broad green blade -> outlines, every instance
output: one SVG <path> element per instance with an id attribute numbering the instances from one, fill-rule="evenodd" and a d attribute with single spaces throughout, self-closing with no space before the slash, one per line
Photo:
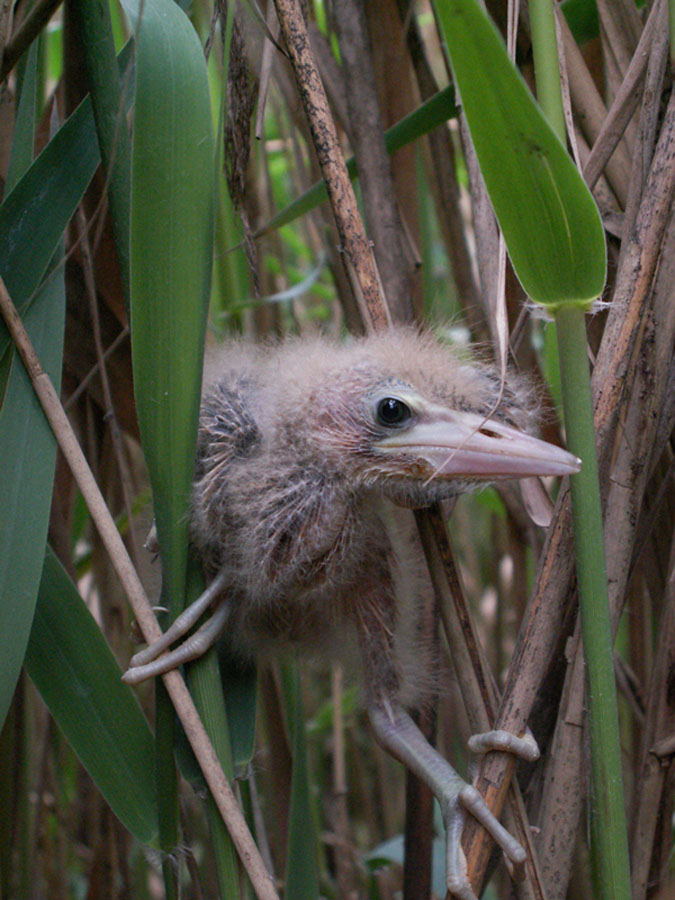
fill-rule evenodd
<path id="1" fill-rule="evenodd" d="M 26 170 L 30 167 L 33 157 L 37 93 L 37 42 L 34 42 L 21 60 L 17 83 L 17 106 L 10 161 L 6 177 L 5 194 L 11 192 Z M 8 351 L 3 355 L 0 351 L 0 409 L 2 405 L 12 362 L 12 352 Z M 9 336 L 3 324 L 0 338 Z"/>
<path id="2" fill-rule="evenodd" d="M 13 151 L 12 180 L 17 182 L 0 207 L 0 271 L 12 298 L 23 319 L 37 353 L 58 392 L 60 383 L 65 301 L 63 270 L 58 264 L 37 290 L 64 232 L 100 160 L 88 97 L 64 124 L 25 173 L 20 170 L 30 161 L 30 151 L 26 146 Z M 20 360 L 13 359 L 0 413 L 0 536 L 0 723 L 4 720 L 18 676 L 29 635 L 44 554 L 55 459 L 55 442 Z M 16 140 L 33 143 L 29 113 L 20 109 Z M 8 350 L 11 341 L 4 324 L 0 322 L 0 357 Z M 25 101 L 31 103 L 30 88 L 26 88 Z M 31 76 L 27 69 L 24 86 L 29 85 Z"/>
<path id="3" fill-rule="evenodd" d="M 72 217 L 100 161 L 91 103 L 88 96 L 70 116 L 0 205 L 0 272 L 19 312 L 24 313 L 54 254 L 65 228 Z M 4 354 L 11 341 L 4 322 L 0 322 L 0 357 Z M 122 71 L 129 62 L 130 53 L 127 45 L 118 58 Z"/>
<path id="4" fill-rule="evenodd" d="M 16 116 L 10 161 L 5 186 L 6 194 L 11 191 L 31 164 L 33 159 L 37 92 L 37 74 L 38 49 L 37 42 L 33 42 L 22 60 L 22 72 L 20 98 Z"/>
<path id="5" fill-rule="evenodd" d="M 0 206 L 0 268 L 8 290 L 21 313 L 32 294 L 41 281 L 63 233 L 95 171 L 99 161 L 99 156 L 89 98 L 82 102 L 56 134 Z M 4 343 L 0 348 L 0 352 L 5 350 Z"/>
<path id="6" fill-rule="evenodd" d="M 536 302 L 556 307 L 568 302 L 586 306 L 601 294 L 605 283 L 606 261 L 604 233 L 597 206 L 567 152 L 552 132 L 518 72 L 510 61 L 499 33 L 475 0 L 434 0 L 450 57 L 455 81 L 490 198 L 517 275 L 528 295 Z"/>
<path id="7" fill-rule="evenodd" d="M 108 644 L 72 582 L 53 552 L 47 548 L 38 601 L 26 657 L 26 668 L 55 720 L 113 812 L 141 843 L 151 843 L 156 832 L 157 816 L 154 788 L 154 762 L 152 734 L 134 694 L 121 680 L 121 672 Z"/>
<path id="8" fill-rule="evenodd" d="M 137 26 L 136 91 L 132 161 L 131 243 L 131 329 L 135 392 L 142 443 L 149 468 L 163 569 L 164 587 L 174 615 L 183 605 L 188 537 L 187 509 L 193 473 L 205 328 L 211 269 L 213 229 L 214 149 L 207 76 L 203 50 L 188 18 L 172 0 L 146 0 L 141 4 L 142 22 Z M 132 0 L 124 7 L 135 21 L 138 8 Z"/>
<path id="9" fill-rule="evenodd" d="M 130 0 L 124 5 L 136 28 L 136 90 L 132 154 L 130 271 L 131 279 L 131 330 L 135 396 L 141 439 L 149 471 L 162 565 L 162 596 L 173 617 L 184 607 L 188 540 L 188 506 L 194 466 L 204 338 L 211 271 L 213 232 L 214 151 L 206 66 L 201 45 L 187 17 L 173 0 Z M 158 685 L 156 708 L 156 761 L 159 798 L 160 845 L 165 852 L 171 853 L 178 838 L 177 797 L 173 751 L 173 711 L 164 690 Z M 175 868 L 163 865 L 165 889 L 169 897 L 176 895 Z"/>
<path id="10" fill-rule="evenodd" d="M 46 542 L 55 465 L 56 442 L 22 363 L 16 353 L 12 364 L 0 417 L 0 588 L 0 725 L 4 722 L 23 660 L 32 623 Z M 48 279 L 24 317 L 24 324 L 43 367 L 59 392 L 65 316 L 65 291 L 62 267 Z"/>
<path id="11" fill-rule="evenodd" d="M 16 354 L 5 372 L 7 379 L 1 390 L 3 401 L 0 410 L 0 594 L 0 728 L 5 719 L 23 661 L 32 623 L 46 541 L 54 473 L 56 442 L 22 363 Z M 65 315 L 65 294 L 63 270 L 60 266 L 41 288 L 32 306 L 24 315 L 24 324 L 43 367 L 59 391 Z M 10 184 L 19 180 L 32 159 L 35 107 L 36 54 L 32 51 L 27 56 L 12 153 Z M 6 202 L 0 209 L 0 270 L 17 305 L 21 305 L 36 286 L 31 265 L 16 272 L 6 270 L 7 259 L 14 247 L 8 248 L 3 241 L 11 227 L 3 234 L 2 223 L 16 224 L 25 210 L 17 210 L 14 217 L 2 220 Z M 58 245 L 59 232 L 45 261 L 45 268 Z M 63 254 L 57 253 L 55 263 L 60 263 Z M 28 236 L 24 233 L 23 244 L 29 246 Z"/>

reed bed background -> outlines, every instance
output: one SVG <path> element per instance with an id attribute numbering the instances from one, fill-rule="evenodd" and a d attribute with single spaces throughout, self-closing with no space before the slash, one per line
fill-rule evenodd
<path id="1" fill-rule="evenodd" d="M 0 11 L 2 49 L 0 274 L 53 384 L 151 601 L 174 613 L 201 589 L 199 567 L 189 554 L 185 502 L 191 480 L 203 336 L 211 343 L 232 332 L 253 336 L 357 332 L 390 317 L 425 323 L 529 373 L 541 395 L 543 438 L 561 443 L 565 437 L 557 330 L 565 325 L 535 313 L 510 265 L 506 270 L 505 317 L 494 303 L 499 293 L 497 230 L 442 49 L 444 16 L 455 7 L 400 0 L 257 4 L 196 1 L 187 10 L 167 0 L 97 6 L 88 0 L 7 4 Z M 527 720 L 543 752 L 538 764 L 517 769 L 531 857 L 524 883 L 514 886 L 502 868 L 485 873 L 490 850 L 469 827 L 464 842 L 475 890 L 487 878 L 484 897 L 673 898 L 675 675 L 675 100 L 672 97 L 674 4 L 570 0 L 554 8 L 561 68 L 544 75 L 535 50 L 537 93 L 542 104 L 552 83 L 563 84 L 558 131 L 565 124 L 605 228 L 606 283 L 575 343 L 590 362 L 623 781 L 611 801 L 625 810 L 631 885 L 614 878 L 622 863 L 607 864 L 596 834 L 610 834 L 610 853 L 626 831 L 603 804 L 591 799 L 588 703 L 584 691 L 575 550 L 568 485 L 551 486 L 557 495 L 548 526 L 535 525 L 515 483 L 465 498 L 418 518 L 432 570 L 437 566 L 443 650 L 438 706 L 422 723 L 461 771 L 472 773 L 466 737 L 483 718 L 517 729 Z M 223 800 L 198 765 L 169 698 L 174 686 L 146 685 L 133 692 L 119 681 L 140 638 L 113 558 L 63 457 L 4 326 L 0 330 L 0 898 L 262 897 L 254 869 L 245 875 L 223 821 Z M 442 842 L 432 804 L 371 739 L 356 683 L 339 669 L 284 659 L 258 673 L 231 673 L 221 682 L 215 653 L 187 668 L 186 681 L 261 854 L 281 897 L 408 898 L 445 895 Z M 329 103 L 313 110 L 320 123 L 334 122 L 340 160 L 356 158 L 349 164 L 367 235 L 363 258 L 350 255 L 361 224 L 345 230 L 320 183 L 327 165 L 318 155 L 288 56 L 284 15 L 300 15 Z M 531 88 L 537 7 L 522 9 L 515 39 L 515 63 Z M 480 766 L 478 783 L 503 798 L 512 764 L 492 753 Z M 534 220 L 517 223 L 533 263 L 546 257 Z M 468 682 L 472 659 L 495 687 L 477 698 Z M 499 30 L 506 34 L 509 10 L 501 0 L 486 4 Z M 161 558 L 143 547 L 154 515 L 160 533 Z M 490 98 L 478 96 L 490 139 Z M 158 413 L 153 390 L 172 394 Z"/>

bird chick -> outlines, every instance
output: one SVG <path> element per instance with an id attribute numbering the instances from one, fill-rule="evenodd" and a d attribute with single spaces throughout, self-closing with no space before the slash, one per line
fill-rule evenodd
<path id="1" fill-rule="evenodd" d="M 439 800 L 447 829 L 447 886 L 466 900 L 475 898 L 463 873 L 460 842 L 464 808 L 480 819 L 514 862 L 522 861 L 523 851 L 486 808 L 479 796 L 424 739 L 405 710 L 419 692 L 419 681 L 408 676 L 422 661 L 413 644 L 422 592 L 430 590 L 411 522 L 394 514 L 394 506 L 423 507 L 494 479 L 575 473 L 581 464 L 572 454 L 530 436 L 535 417 L 529 391 L 516 377 L 506 381 L 498 407 L 500 377 L 494 368 L 464 358 L 431 335 L 399 327 L 384 333 L 339 344 L 322 338 L 298 339 L 260 347 L 242 343 L 227 344 L 207 363 L 199 429 L 197 470 L 192 501 L 191 532 L 194 543 L 214 581 L 203 597 L 180 617 L 160 642 L 135 656 L 125 680 L 134 681 L 159 673 L 199 654 L 222 633 L 231 651 L 248 657 L 290 646 L 310 649 L 355 646 L 361 660 L 366 703 L 376 738 L 428 784 Z M 168 655 L 155 658 L 192 625 L 214 600 L 220 601 L 213 616 L 192 638 Z"/>

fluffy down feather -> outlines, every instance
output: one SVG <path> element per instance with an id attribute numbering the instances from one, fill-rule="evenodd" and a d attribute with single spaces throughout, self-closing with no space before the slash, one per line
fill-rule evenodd
<path id="1" fill-rule="evenodd" d="M 377 443 L 393 429 L 377 420 L 376 402 L 382 396 L 402 397 L 420 420 L 440 408 L 471 413 L 529 431 L 534 421 L 533 397 L 526 382 L 510 376 L 496 410 L 501 381 L 495 369 L 467 358 L 429 334 L 402 327 L 382 334 L 338 344 L 321 338 L 293 339 L 260 347 L 241 343 L 226 344 L 207 361 L 199 437 L 198 466 L 192 505 L 192 538 L 211 572 L 226 569 L 231 610 L 226 639 L 231 650 L 248 656 L 294 644 L 316 652 L 344 654 L 357 647 L 363 659 L 369 699 L 392 694 L 406 705 L 419 698 L 432 679 L 419 664 L 424 655 L 417 639 L 416 611 L 431 588 L 410 512 L 395 512 L 393 505 L 424 506 L 481 483 L 475 477 L 443 478 L 413 452 L 381 453 Z"/>

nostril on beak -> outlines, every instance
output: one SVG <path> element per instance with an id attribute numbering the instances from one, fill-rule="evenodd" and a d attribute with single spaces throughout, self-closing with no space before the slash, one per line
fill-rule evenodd
<path id="1" fill-rule="evenodd" d="M 485 427 L 478 428 L 478 433 L 491 438 L 501 439 L 502 435 Z"/>

